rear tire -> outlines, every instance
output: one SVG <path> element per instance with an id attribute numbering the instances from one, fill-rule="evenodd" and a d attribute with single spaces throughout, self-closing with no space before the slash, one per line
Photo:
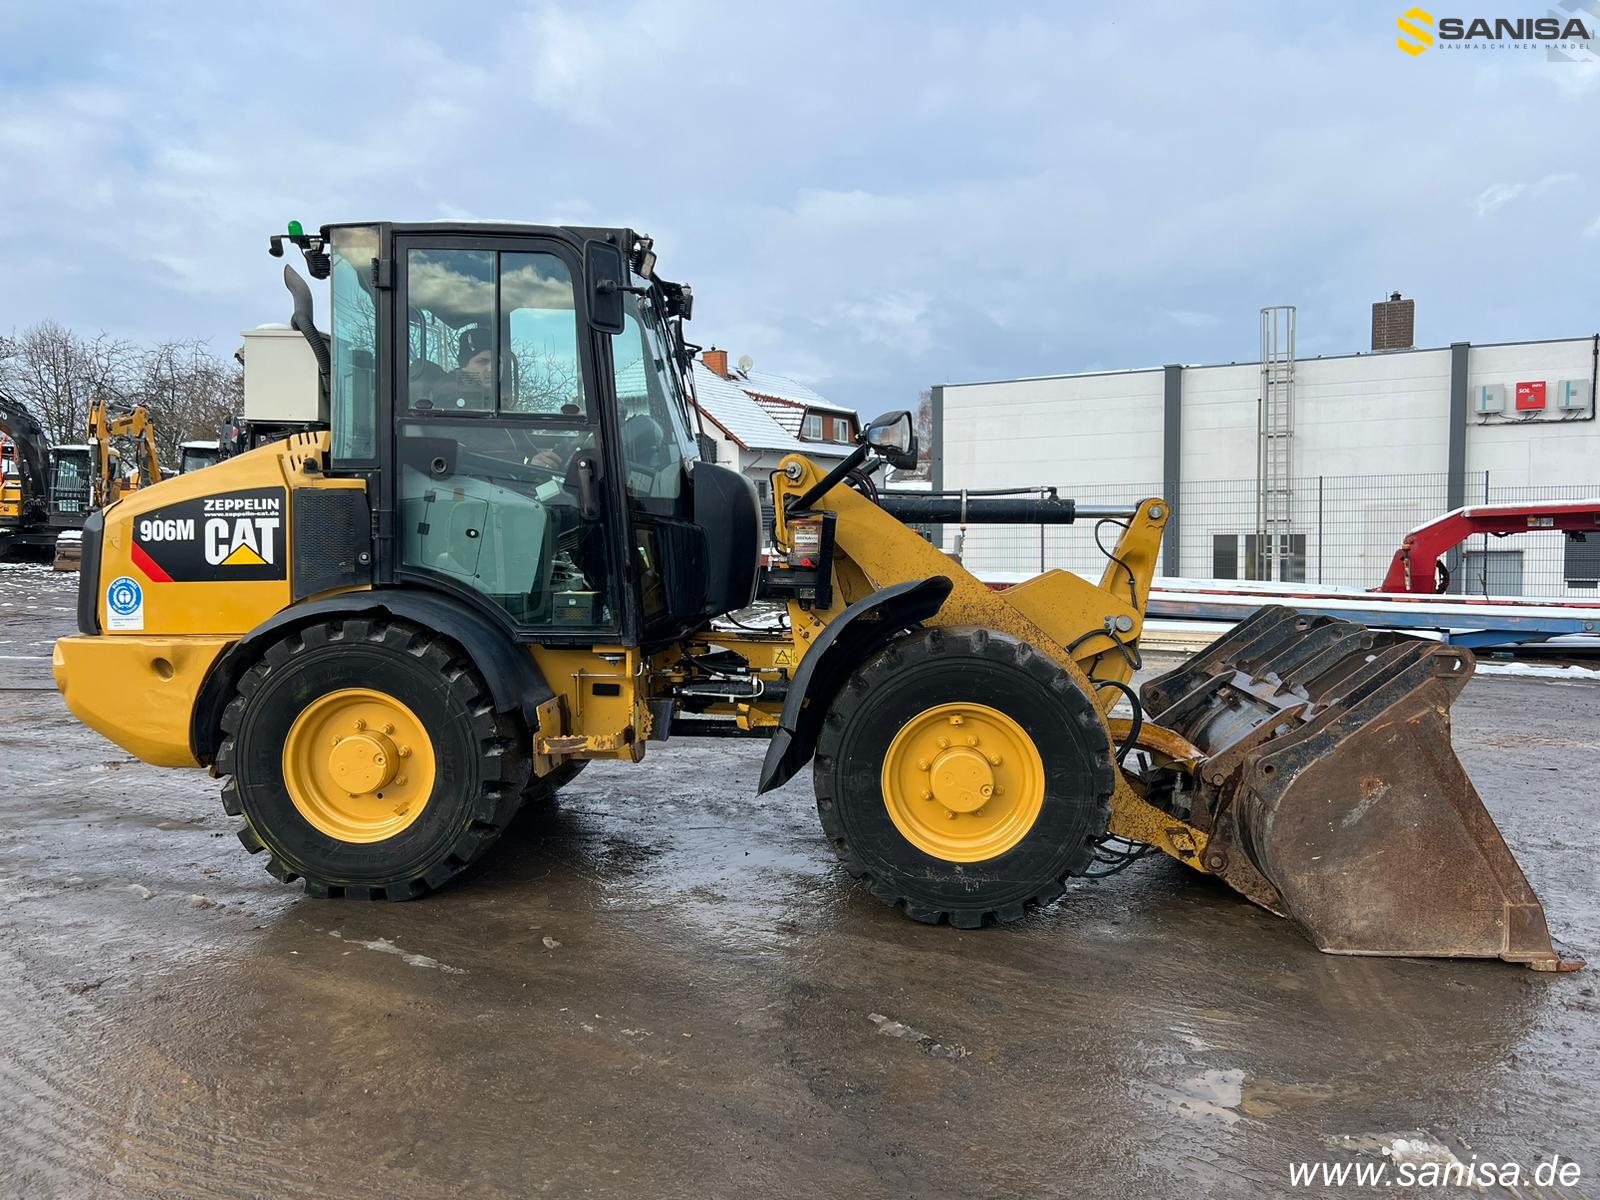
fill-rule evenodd
<path id="1" fill-rule="evenodd" d="M 815 791 L 823 829 L 849 873 L 865 880 L 874 895 L 919 921 L 976 928 L 991 920 L 1019 921 L 1029 907 L 1050 902 L 1093 861 L 1094 840 L 1106 834 L 1115 779 L 1111 743 L 1093 701 L 1060 666 L 1008 634 L 973 628 L 924 630 L 899 639 L 855 672 L 841 689 L 822 725 L 814 765 Z"/>
<path id="2" fill-rule="evenodd" d="M 243 676 L 221 720 L 224 736 L 217 755 L 217 772 L 230 775 L 222 791 L 225 810 L 246 820 L 239 839 L 251 853 L 266 852 L 268 872 L 285 883 L 303 879 L 307 893 L 332 898 L 404 900 L 440 886 L 481 856 L 515 815 L 529 775 L 528 733 L 513 716 L 496 712 L 480 673 L 455 643 L 414 625 L 377 619 L 348 619 L 310 625 L 275 642 Z M 399 800 L 398 816 L 384 809 Z"/>

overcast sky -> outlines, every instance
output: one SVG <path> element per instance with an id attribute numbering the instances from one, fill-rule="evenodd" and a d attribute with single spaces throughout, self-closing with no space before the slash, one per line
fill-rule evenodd
<path id="1" fill-rule="evenodd" d="M 663 274 L 695 285 L 693 335 L 869 411 L 903 406 L 929 383 L 1119 367 L 1254 359 L 1262 304 L 1298 304 L 1301 355 L 1366 349 L 1371 302 L 1392 288 L 1417 298 L 1419 344 L 1586 335 L 1600 329 L 1600 68 L 1547 62 L 1543 51 L 1430 51 L 1413 60 L 1395 48 L 1397 3 L 1370 5 L 788 3 L 670 2 L 611 4 L 110 5 L 5 3 L 0 20 L 0 331 L 46 319 L 139 339 L 200 336 L 230 354 L 243 327 L 287 318 L 288 302 L 265 238 L 290 220 L 481 218 L 630 225 L 656 236 Z M 1549 12 L 1509 0 L 1494 13 Z"/>

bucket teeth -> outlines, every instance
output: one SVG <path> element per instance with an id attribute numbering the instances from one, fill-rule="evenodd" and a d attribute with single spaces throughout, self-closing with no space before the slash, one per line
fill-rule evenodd
<path id="1" fill-rule="evenodd" d="M 1554 948 L 1541 906 L 1450 745 L 1449 709 L 1472 675 L 1476 663 L 1468 650 L 1280 607 L 1264 608 L 1182 666 L 1144 684 L 1140 694 L 1148 719 L 1187 738 L 1207 754 L 1197 768 L 1204 804 L 1193 820 L 1210 833 L 1206 867 L 1254 902 L 1295 920 L 1329 954 L 1497 957 L 1548 971 L 1581 966 Z"/>

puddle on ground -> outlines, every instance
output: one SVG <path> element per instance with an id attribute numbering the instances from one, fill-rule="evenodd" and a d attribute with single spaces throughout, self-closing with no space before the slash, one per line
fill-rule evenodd
<path id="1" fill-rule="evenodd" d="M 1207 1069 L 1192 1077 L 1171 1085 L 1140 1081 L 1129 1089 L 1136 1095 L 1186 1117 L 1218 1120 L 1231 1126 L 1244 1118 L 1271 1119 L 1290 1109 L 1327 1100 L 1332 1096 L 1332 1089 L 1325 1086 L 1285 1083 L 1248 1075 L 1241 1069 Z"/>

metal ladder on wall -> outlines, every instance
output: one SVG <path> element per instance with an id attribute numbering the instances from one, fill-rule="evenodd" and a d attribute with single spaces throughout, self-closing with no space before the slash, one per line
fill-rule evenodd
<path id="1" fill-rule="evenodd" d="M 1255 550 L 1251 566 L 1251 579 L 1282 580 L 1283 567 L 1290 554 L 1294 492 L 1293 459 L 1296 307 L 1289 304 L 1261 308 L 1261 372 L 1258 429 L 1258 476 Z"/>

